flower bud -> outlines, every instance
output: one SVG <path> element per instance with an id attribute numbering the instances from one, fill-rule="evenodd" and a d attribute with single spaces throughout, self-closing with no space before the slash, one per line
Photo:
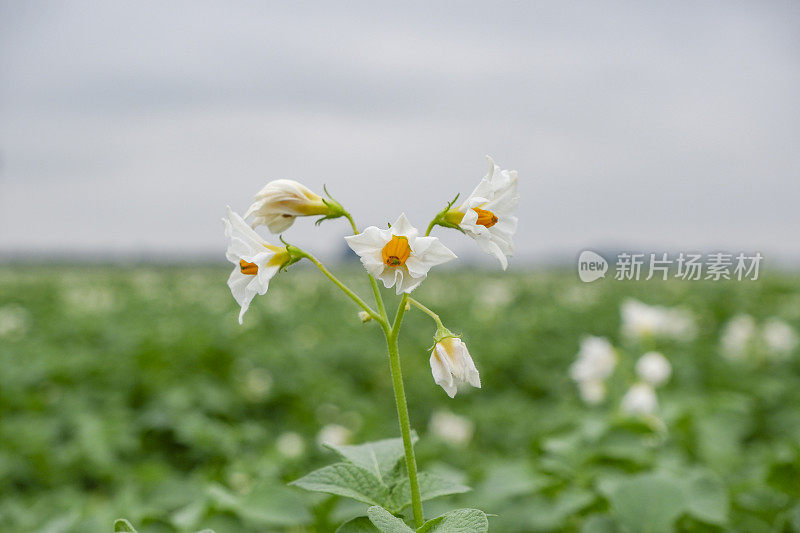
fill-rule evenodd
<path id="1" fill-rule="evenodd" d="M 479 374 L 465 344 L 461 339 L 455 336 L 444 327 L 440 327 L 435 336 L 436 342 L 431 354 L 430 363 L 433 377 L 436 384 L 440 385 L 451 398 L 456 396 L 458 384 L 467 383 L 479 389 L 481 385 Z"/>
<path id="2" fill-rule="evenodd" d="M 271 233 L 280 233 L 290 227 L 297 216 L 305 216 L 322 215 L 329 218 L 335 218 L 344 214 L 343 207 L 334 201 L 324 199 L 295 180 L 280 179 L 269 182 L 256 194 L 254 203 L 248 208 L 244 218 L 253 217 L 251 226 L 266 225 Z"/>
<path id="3" fill-rule="evenodd" d="M 366 323 L 372 320 L 372 318 L 369 313 L 365 311 L 361 311 L 358 313 L 359 319 L 360 319 L 362 323 Z"/>

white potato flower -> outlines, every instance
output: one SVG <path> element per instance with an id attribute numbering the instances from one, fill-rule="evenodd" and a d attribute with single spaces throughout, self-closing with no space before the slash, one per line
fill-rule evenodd
<path id="1" fill-rule="evenodd" d="M 464 446 L 469 443 L 473 435 L 474 429 L 474 425 L 472 421 L 467 418 L 460 416 L 448 411 L 440 410 L 433 413 L 429 423 L 429 431 L 443 441 L 454 446 Z"/>
<path id="2" fill-rule="evenodd" d="M 640 338 L 652 336 L 670 338 L 678 340 L 690 340 L 696 335 L 696 328 L 692 316 L 683 309 L 648 305 L 633 299 L 629 299 L 623 302 L 621 309 L 622 325 L 622 331 L 625 336 L 632 338 Z"/>
<path id="3" fill-rule="evenodd" d="M 374 226 L 367 227 L 362 233 L 345 238 L 351 249 L 359 256 L 366 270 L 373 276 L 380 279 L 387 288 L 395 286 L 397 294 L 410 293 L 425 279 L 430 268 L 456 258 L 455 254 L 441 243 L 437 237 L 419 237 L 417 229 L 412 226 L 403 213 L 388 230 L 382 230 Z"/>
<path id="4" fill-rule="evenodd" d="M 453 336 L 449 331 L 441 330 L 437 334 L 435 344 L 430 359 L 430 364 L 433 377 L 436 384 L 440 385 L 452 399 L 458 391 L 458 385 L 467 383 L 477 388 L 481 388 L 479 373 L 470 355 L 465 343 L 460 338 Z"/>
<path id="5" fill-rule="evenodd" d="M 290 458 L 296 458 L 302 456 L 305 451 L 305 442 L 302 436 L 295 432 L 284 432 L 276 440 L 275 446 L 279 453 L 285 457 Z"/>
<path id="6" fill-rule="evenodd" d="M 645 415 L 654 414 L 658 408 L 658 402 L 654 388 L 649 383 L 639 382 L 630 387 L 622 399 L 621 406 L 622 410 L 627 413 L 633 415 Z"/>
<path id="7" fill-rule="evenodd" d="M 579 381 L 577 384 L 581 399 L 588 405 L 597 405 L 605 401 L 607 390 L 604 382 L 599 380 L 588 380 L 586 381 Z"/>
<path id="8" fill-rule="evenodd" d="M 516 170 L 502 170 L 490 156 L 486 156 L 490 166 L 489 171 L 470 195 L 459 207 L 448 211 L 445 218 L 449 222 L 456 225 L 477 242 L 480 248 L 486 253 L 496 257 L 504 270 L 508 265 L 508 257 L 512 256 L 514 251 L 512 239 L 518 224 L 518 218 L 514 216 L 519 200 L 517 189 L 518 174 Z"/>
<path id="9" fill-rule="evenodd" d="M 658 386 L 664 383 L 670 378 L 672 371 L 671 365 L 667 359 L 659 352 L 652 351 L 645 354 L 637 361 L 635 369 L 638 377 L 645 382 L 654 386 Z"/>
<path id="10" fill-rule="evenodd" d="M 255 200 L 245 213 L 244 218 L 247 219 L 253 217 L 252 226 L 266 225 L 271 233 L 281 233 L 290 227 L 297 216 L 327 215 L 330 211 L 330 203 L 326 203 L 322 197 L 313 192 L 297 181 L 286 179 L 279 179 L 268 183 L 255 195 Z"/>
<path id="11" fill-rule="evenodd" d="M 756 322 L 752 316 L 745 314 L 739 314 L 730 319 L 723 328 L 720 339 L 720 346 L 723 356 L 729 359 L 738 360 L 745 358 L 757 332 Z"/>
<path id="12" fill-rule="evenodd" d="M 617 356 L 615 350 L 608 340 L 602 337 L 592 336 L 588 336 L 582 340 L 576 360 L 570 368 L 570 377 L 578 383 L 592 381 L 602 381 L 609 377 L 615 368 L 617 361 Z"/>
<path id="13" fill-rule="evenodd" d="M 270 281 L 291 258 L 286 248 L 273 245 L 266 242 L 237 214 L 227 207 L 227 216 L 223 221 L 225 228 L 225 234 L 229 241 L 225 257 L 235 265 L 227 283 L 235 299 L 240 306 L 239 323 L 243 323 L 243 317 L 255 295 L 262 295 L 267 292 Z"/>
<path id="14" fill-rule="evenodd" d="M 327 444 L 328 445 L 338 446 L 348 444 L 352 437 L 352 432 L 347 428 L 338 424 L 329 424 L 322 428 L 317 435 L 316 440 L 318 446 L 322 447 Z"/>
<path id="15" fill-rule="evenodd" d="M 764 322 L 762 333 L 762 338 L 767 349 L 771 354 L 779 356 L 784 356 L 794 351 L 798 344 L 798 336 L 794 329 L 787 323 L 777 318 L 771 318 Z"/>

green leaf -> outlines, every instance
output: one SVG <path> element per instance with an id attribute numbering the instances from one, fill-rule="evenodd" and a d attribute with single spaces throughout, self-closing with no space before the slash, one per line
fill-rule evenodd
<path id="1" fill-rule="evenodd" d="M 372 472 L 354 464 L 346 463 L 337 463 L 312 472 L 290 484 L 310 491 L 327 493 L 346 497 L 372 505 L 384 505 L 389 498 L 389 489 Z"/>
<path id="2" fill-rule="evenodd" d="M 414 531 L 400 519 L 391 514 L 389 511 L 379 506 L 371 506 L 367 512 L 370 520 L 382 533 L 414 533 Z"/>
<path id="3" fill-rule="evenodd" d="M 325 446 L 338 454 L 344 459 L 373 473 L 378 479 L 385 481 L 404 454 L 403 442 L 401 438 L 394 438 L 365 443 L 357 445 L 337 445 L 326 444 Z M 412 433 L 412 444 L 418 440 L 416 433 Z"/>
<path id="4" fill-rule="evenodd" d="M 120 519 L 115 520 L 114 525 L 114 532 L 137 533 L 137 531 L 128 520 L 120 518 Z"/>
<path id="5" fill-rule="evenodd" d="M 488 519 L 486 514 L 482 511 L 475 509 L 458 509 L 447 513 L 435 519 L 426 522 L 422 527 L 417 530 L 417 533 L 484 533 L 488 531 Z"/>
<path id="6" fill-rule="evenodd" d="M 699 520 L 716 525 L 724 525 L 728 523 L 730 504 L 726 488 L 721 479 L 711 472 L 700 471 L 693 474 L 688 480 L 687 495 L 688 513 Z"/>
<path id="7" fill-rule="evenodd" d="M 270 526 L 274 527 L 281 526 L 295 526 L 312 522 L 312 517 L 301 494 L 284 486 L 266 483 L 262 483 L 255 486 L 248 495 L 242 498 L 238 507 L 238 513 L 245 521 L 257 526 Z"/>
<path id="8" fill-rule="evenodd" d="M 420 490 L 421 501 L 427 501 L 442 496 L 467 492 L 471 490 L 469 487 L 430 473 L 419 473 L 418 479 Z M 411 504 L 410 481 L 406 478 L 395 486 L 392 491 L 391 498 L 393 510 L 398 512 Z"/>
<path id="9" fill-rule="evenodd" d="M 375 533 L 379 531 L 367 517 L 359 517 L 348 521 L 340 526 L 336 531 L 336 533 Z"/>
<path id="10" fill-rule="evenodd" d="M 687 500 L 684 492 L 685 484 L 673 477 L 662 474 L 652 474 L 648 473 L 629 478 L 619 483 L 610 498 L 612 508 L 624 526 L 633 531 L 644 533 L 668 532 L 673 530 L 673 523 L 678 516 L 687 509 Z"/>
<path id="11" fill-rule="evenodd" d="M 614 519 L 607 515 L 596 514 L 587 518 L 587 520 L 581 525 L 580 533 L 617 533 L 619 529 Z"/>
<path id="12" fill-rule="evenodd" d="M 292 490 L 283 486 L 267 483 L 259 483 L 245 496 L 239 496 L 232 493 L 225 488 L 216 484 L 209 487 L 207 491 L 209 498 L 216 508 L 221 511 L 231 512 L 249 524 L 258 527 L 285 527 L 306 524 L 313 520 L 303 498 Z"/>

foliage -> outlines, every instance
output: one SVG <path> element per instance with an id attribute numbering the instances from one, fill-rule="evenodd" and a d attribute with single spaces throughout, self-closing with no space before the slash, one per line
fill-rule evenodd
<path id="1" fill-rule="evenodd" d="M 78 532 L 135 529 L 141 532 L 249 531 L 330 532 L 375 531 L 384 510 L 396 512 L 405 500 L 393 481 L 403 477 L 382 443 L 371 449 L 333 443 L 334 452 L 315 443 L 323 426 L 345 427 L 352 444 L 397 434 L 395 410 L 391 397 L 384 346 L 374 323 L 362 324 L 355 313 L 340 312 L 347 301 L 316 272 L 298 267 L 291 277 L 274 279 L 269 298 L 257 299 L 240 328 L 223 268 L 189 265 L 170 267 L 74 267 L 60 266 L 4 266 L 0 271 L 0 530 Z M 491 531 L 800 531 L 800 360 L 796 352 L 781 360 L 732 361 L 719 355 L 719 337 L 724 324 L 738 313 L 749 313 L 761 321 L 777 315 L 797 329 L 800 324 L 800 279 L 779 274 L 754 282 L 578 282 L 572 272 L 523 272 L 507 275 L 455 271 L 442 280 L 430 278 L 413 295 L 435 306 L 447 324 L 464 332 L 482 376 L 483 389 L 462 392 L 452 401 L 431 380 L 427 349 L 434 329 L 426 317 L 410 310 L 401 351 L 413 425 L 425 438 L 417 446 L 418 462 L 427 475 L 475 490 L 431 500 L 425 503 L 428 532 L 450 532 L 446 512 L 456 506 L 480 528 L 486 519 Z M 585 407 L 567 373 L 584 334 L 608 336 L 626 357 L 636 357 L 648 349 L 620 336 L 619 304 L 630 297 L 652 304 L 686 307 L 694 314 L 699 333 L 691 342 L 665 341 L 657 347 L 672 361 L 673 377 L 658 393 L 664 430 L 606 407 Z M 341 497 L 303 491 L 284 484 L 333 462 L 383 485 L 359 503 Z M 450 441 L 427 424 L 441 410 L 458 414 L 475 425 L 467 442 Z M 356 268 L 347 280 L 365 296 L 370 292 Z"/>

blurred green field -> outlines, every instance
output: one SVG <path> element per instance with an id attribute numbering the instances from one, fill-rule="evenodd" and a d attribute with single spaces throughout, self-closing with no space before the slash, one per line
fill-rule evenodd
<path id="1" fill-rule="evenodd" d="M 7 265 L 0 267 L 0 532 L 110 532 L 114 518 L 127 517 L 142 531 L 332 531 L 343 519 L 361 514 L 367 507 L 286 488 L 284 484 L 333 459 L 317 442 L 321 435 L 355 443 L 399 435 L 382 334 L 374 323 L 361 324 L 355 307 L 314 270 L 296 267 L 275 279 L 267 296 L 257 298 L 239 327 L 237 308 L 225 284 L 229 269 L 219 266 L 112 267 Z M 774 274 L 755 282 L 620 282 L 605 280 L 583 285 L 571 271 L 493 272 L 438 271 L 413 294 L 438 312 L 448 327 L 463 334 L 483 378 L 483 390 L 462 391 L 452 401 L 432 381 L 428 360 L 434 324 L 418 311 L 409 312 L 400 345 L 412 423 L 422 438 L 417 448 L 420 467 L 460 479 L 475 489 L 471 493 L 426 503 L 427 516 L 459 506 L 473 506 L 498 515 L 490 520 L 492 532 L 570 531 L 611 532 L 641 521 L 654 524 L 652 531 L 800 531 L 800 355 L 796 349 L 782 358 L 756 357 L 736 362 L 719 355 L 722 326 L 738 313 L 749 313 L 759 323 L 775 316 L 800 329 L 800 277 Z M 620 304 L 628 298 L 690 310 L 698 333 L 692 341 L 654 340 L 645 347 L 620 336 Z M 582 337 L 604 335 L 618 347 L 622 359 L 606 405 L 587 408 L 567 374 Z M 662 426 L 622 415 L 617 407 L 639 355 L 656 347 L 673 363 L 673 377 L 658 393 Z M 360 271 L 350 266 L 343 276 L 367 298 L 369 289 Z"/>

